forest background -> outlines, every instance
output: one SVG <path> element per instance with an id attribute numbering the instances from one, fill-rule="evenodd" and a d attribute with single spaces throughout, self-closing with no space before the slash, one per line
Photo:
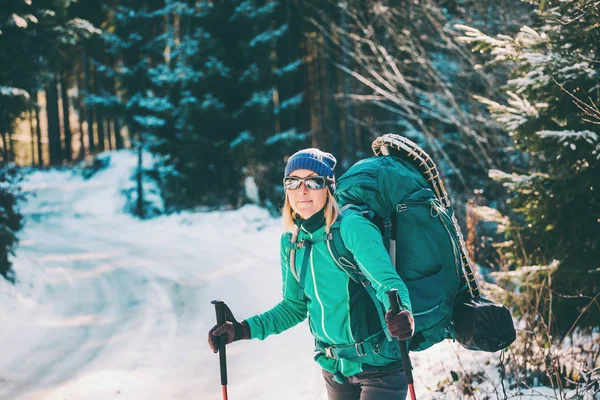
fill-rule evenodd
<path id="1" fill-rule="evenodd" d="M 11 283 L 19 273 L 11 269 L 11 258 L 18 254 L 18 233 L 24 222 L 18 207 L 24 197 L 19 185 L 23 176 L 37 169 L 74 169 L 89 177 L 105 166 L 108 151 L 132 148 L 139 158 L 134 187 L 128 194 L 128 212 L 142 219 L 188 210 L 224 210 L 255 202 L 276 216 L 283 200 L 281 176 L 287 157 L 302 147 L 317 147 L 336 155 L 338 177 L 355 162 L 370 155 L 372 139 L 388 132 L 404 135 L 424 148 L 435 160 L 444 177 L 487 295 L 508 303 L 520 323 L 517 347 L 506 355 L 513 387 L 541 381 L 552 387 L 598 394 L 600 303 L 600 138 L 600 1 L 503 1 L 243 0 L 185 1 L 163 0 L 1 0 L 0 13 L 0 273 Z M 593 339 L 575 346 L 578 333 Z M 571 343 L 569 360 L 564 357 L 564 344 Z"/>

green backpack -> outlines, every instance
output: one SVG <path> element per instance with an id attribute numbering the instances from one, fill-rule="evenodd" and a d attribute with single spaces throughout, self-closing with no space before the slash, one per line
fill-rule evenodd
<path id="1" fill-rule="evenodd" d="M 383 241 L 398 272 L 408 288 L 415 320 L 415 333 L 408 344 L 411 351 L 424 350 L 445 339 L 454 337 L 452 310 L 455 304 L 469 294 L 473 297 L 480 296 L 478 291 L 462 237 L 446 192 L 432 161 L 422 149 L 402 136 L 389 134 L 374 140 L 373 147 L 376 156 L 359 161 L 336 181 L 336 198 L 342 211 L 342 218 L 350 213 L 362 213 L 379 227 L 382 233 Z M 339 265 L 354 281 L 365 284 L 366 279 L 357 266 L 352 254 L 345 247 L 340 233 L 338 220 L 332 228 L 331 250 Z"/>

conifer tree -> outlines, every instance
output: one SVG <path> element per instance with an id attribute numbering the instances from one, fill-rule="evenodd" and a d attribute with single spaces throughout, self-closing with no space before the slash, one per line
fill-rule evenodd
<path id="1" fill-rule="evenodd" d="M 310 134 L 307 130 L 307 121 L 302 121 L 300 111 L 304 97 L 300 83 L 303 70 L 303 61 L 298 50 L 301 38 L 299 22 L 293 20 L 296 4 L 281 0 L 245 0 L 236 2 L 230 19 L 235 29 L 221 33 L 228 50 L 233 74 L 237 79 L 237 89 L 233 91 L 226 102 L 233 112 L 233 132 L 236 138 L 229 143 L 230 151 L 236 159 L 238 167 L 245 167 L 246 173 L 254 178 L 258 184 L 260 196 L 273 211 L 277 211 L 277 204 L 283 197 L 280 181 L 285 158 L 307 144 Z M 240 160 L 238 148 L 242 150 L 244 157 Z"/>
<path id="2" fill-rule="evenodd" d="M 119 86 L 113 91 L 104 91 L 102 95 L 88 95 L 87 102 L 111 110 L 112 115 L 123 116 L 127 126 L 130 138 L 136 147 L 138 156 L 138 165 L 136 175 L 135 205 L 132 210 L 134 214 L 142 218 L 150 215 L 147 202 L 144 198 L 144 184 L 146 172 L 144 168 L 143 155 L 145 150 L 153 145 L 162 130 L 172 131 L 173 127 L 168 124 L 173 107 L 163 87 L 156 82 L 155 74 L 165 62 L 165 54 L 164 16 L 170 11 L 162 0 L 126 0 L 111 9 L 112 18 L 111 23 L 113 29 L 103 32 L 102 38 L 106 46 L 107 60 L 118 60 L 114 63 L 103 64 L 96 60 L 96 70 L 106 78 L 116 80 Z"/>
<path id="3" fill-rule="evenodd" d="M 597 60 L 600 49 L 600 11 L 595 1 L 583 0 L 571 2 L 541 2 L 538 22 L 533 27 L 523 26 L 517 36 L 501 35 L 491 37 L 474 28 L 464 27 L 465 35 L 463 40 L 474 44 L 474 50 L 489 51 L 495 56 L 493 63 L 512 66 L 513 71 L 506 85 L 508 96 L 506 103 L 480 98 L 493 114 L 496 121 L 504 126 L 514 140 L 514 146 L 522 155 L 522 160 L 509 171 L 492 170 L 489 176 L 504 183 L 510 194 L 509 204 L 512 223 L 507 234 L 511 240 L 513 266 L 538 266 L 550 287 L 540 308 L 544 316 L 553 315 L 548 323 L 554 332 L 566 333 L 577 319 L 580 326 L 599 326 L 600 317 L 597 296 L 600 289 L 600 198 L 599 194 L 600 158 L 600 114 L 598 107 L 600 100 L 600 65 Z"/>
<path id="4" fill-rule="evenodd" d="M 160 166 L 155 172 L 161 186 L 168 210 L 202 204 L 214 206 L 225 204 L 239 205 L 243 198 L 243 183 L 246 178 L 257 178 L 262 201 L 283 196 L 281 191 L 272 196 L 274 185 L 278 186 L 284 156 L 298 147 L 297 139 L 303 139 L 307 136 L 293 126 L 296 109 L 303 99 L 297 84 L 295 92 L 290 82 L 300 74 L 301 60 L 290 57 L 293 53 L 283 52 L 281 42 L 287 39 L 288 27 L 285 21 L 291 11 L 276 1 L 209 1 L 196 3 L 196 9 L 183 2 L 171 2 L 171 13 L 179 22 L 176 31 L 166 33 L 167 37 L 175 38 L 170 54 L 170 61 L 155 75 L 162 77 L 174 107 L 172 114 L 175 131 L 165 131 L 152 149 L 161 156 Z M 277 177 L 270 176 L 277 170 Z"/>

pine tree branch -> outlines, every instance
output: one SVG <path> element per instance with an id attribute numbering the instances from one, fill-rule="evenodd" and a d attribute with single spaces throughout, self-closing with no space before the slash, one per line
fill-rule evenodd
<path id="1" fill-rule="evenodd" d="M 597 121 L 593 121 L 585 119 L 583 120 L 594 124 L 600 124 L 600 110 L 590 97 L 588 97 L 590 104 L 584 102 L 572 93 L 565 89 L 563 85 L 557 82 L 555 78 L 551 79 L 559 86 L 561 90 L 568 94 L 573 100 L 573 103 L 583 112 Z"/>

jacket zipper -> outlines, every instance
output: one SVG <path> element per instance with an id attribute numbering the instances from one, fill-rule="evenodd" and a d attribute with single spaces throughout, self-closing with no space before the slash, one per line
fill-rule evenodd
<path id="1" fill-rule="evenodd" d="M 314 252 L 311 252 L 310 257 L 310 262 L 311 272 L 313 280 L 313 285 L 315 293 L 315 297 L 321 308 L 322 313 L 321 314 L 321 325 L 323 330 L 323 334 L 329 339 L 332 344 L 334 344 L 333 339 L 329 335 L 325 327 L 325 313 L 324 306 L 321 300 L 318 292 L 314 266 L 313 260 Z M 313 238 L 312 234 L 307 232 L 310 238 Z"/>

